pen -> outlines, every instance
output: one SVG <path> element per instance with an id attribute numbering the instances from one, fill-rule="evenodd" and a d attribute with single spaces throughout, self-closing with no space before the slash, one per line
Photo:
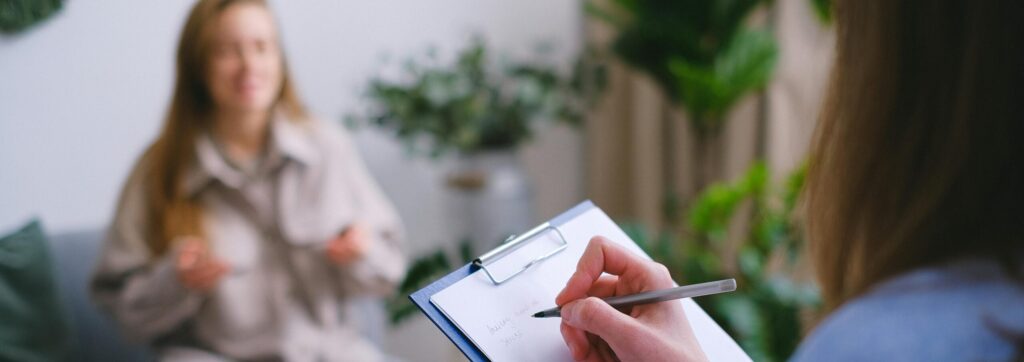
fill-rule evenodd
<path id="1" fill-rule="evenodd" d="M 734 291 L 737 286 L 735 279 L 727 279 L 723 280 L 644 292 L 628 295 L 602 298 L 606 303 L 615 308 L 620 310 L 642 304 L 646 304 L 684 298 L 689 298 Z M 560 317 L 561 306 L 534 313 L 533 317 L 537 318 Z"/>

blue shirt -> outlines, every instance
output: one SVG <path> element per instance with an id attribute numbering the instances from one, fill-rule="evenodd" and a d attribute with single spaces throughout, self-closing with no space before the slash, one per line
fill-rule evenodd
<path id="1" fill-rule="evenodd" d="M 1012 280 L 998 264 L 970 259 L 940 267 L 920 269 L 884 282 L 865 295 L 846 303 L 829 316 L 805 339 L 794 356 L 793 361 L 1003 361 L 1024 356 L 1024 350 L 1017 350 L 1014 344 L 1024 342 L 1024 279 Z"/>

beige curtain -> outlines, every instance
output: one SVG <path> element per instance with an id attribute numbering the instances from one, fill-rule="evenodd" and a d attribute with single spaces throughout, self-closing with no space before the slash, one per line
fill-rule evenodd
<path id="1" fill-rule="evenodd" d="M 652 226 L 661 226 L 663 197 L 671 189 L 686 203 L 696 194 L 693 173 L 696 142 L 683 111 L 672 107 L 649 77 L 613 60 L 608 67 L 608 85 L 599 104 L 588 115 L 585 140 L 587 194 L 615 219 L 639 221 Z M 713 147 L 718 149 L 713 164 L 705 165 L 707 171 L 720 180 L 732 179 L 742 174 L 757 158 L 766 161 L 775 178 L 781 179 L 804 159 L 826 84 L 832 58 L 833 36 L 828 26 L 822 25 L 812 12 L 808 0 L 777 0 L 772 7 L 754 21 L 770 22 L 779 44 L 780 55 L 773 80 L 762 93 L 753 94 L 737 104 L 730 114 L 721 135 Z M 609 27 L 594 20 L 587 20 L 585 34 L 591 44 L 605 46 L 615 35 Z"/>

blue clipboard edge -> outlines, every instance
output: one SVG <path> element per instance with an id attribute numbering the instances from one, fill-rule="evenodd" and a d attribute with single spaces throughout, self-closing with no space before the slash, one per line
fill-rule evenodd
<path id="1" fill-rule="evenodd" d="M 434 305 L 430 301 L 431 296 L 475 272 L 476 267 L 469 263 L 425 287 L 413 293 L 409 297 L 412 301 L 448 338 L 470 361 L 488 361 L 484 354 L 462 333 L 456 325 L 452 322 Z"/>
<path id="2" fill-rule="evenodd" d="M 435 306 L 429 301 L 432 296 L 456 282 L 473 274 L 478 268 L 469 263 L 408 296 L 410 299 L 452 342 L 470 361 L 489 361 L 486 357 L 458 327 L 451 321 Z M 558 227 L 596 206 L 590 200 L 586 200 L 552 219 L 548 223 L 553 226 Z"/>

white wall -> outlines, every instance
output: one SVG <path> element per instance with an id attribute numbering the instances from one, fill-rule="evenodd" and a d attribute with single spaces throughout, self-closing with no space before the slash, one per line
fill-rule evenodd
<path id="1" fill-rule="evenodd" d="M 168 101 L 173 74 L 173 53 L 178 34 L 191 1 L 146 2 L 118 0 L 114 1 L 71 1 L 53 18 L 21 35 L 0 37 L 0 230 L 7 230 L 35 215 L 53 232 L 98 228 L 108 223 L 119 188 L 132 163 L 156 133 Z M 566 60 L 579 48 L 580 5 L 572 0 L 486 1 L 458 0 L 406 1 L 323 1 L 273 2 L 282 27 L 285 47 L 302 96 L 313 111 L 327 120 L 338 120 L 344 113 L 358 110 L 362 101 L 358 94 L 370 76 L 410 55 L 422 54 L 430 44 L 438 45 L 444 55 L 466 43 L 471 33 L 480 32 L 502 53 L 527 54 L 538 41 L 550 40 L 559 46 L 555 59 Z M 437 208 L 443 203 L 440 185 L 444 164 L 407 157 L 395 141 L 377 131 L 367 130 L 356 135 L 366 160 L 405 218 L 412 235 L 420 236 L 413 247 L 446 238 Z M 539 216 L 549 216 L 581 198 L 579 136 L 559 129 L 554 136 L 542 137 L 524 152 L 529 173 L 537 179 Z"/>
<path id="2" fill-rule="evenodd" d="M 0 36 L 0 230 L 9 230 L 33 216 L 39 216 L 52 233 L 105 227 L 111 215 L 120 186 L 134 161 L 156 133 L 167 104 L 171 86 L 174 45 L 191 1 L 65 1 L 65 8 L 53 18 L 18 36 Z M 492 46 L 503 53 L 526 54 L 538 41 L 549 40 L 558 46 L 557 59 L 567 61 L 579 48 L 581 14 L 576 0 L 286 1 L 273 1 L 283 32 L 285 48 L 302 97 L 315 114 L 329 120 L 339 120 L 344 113 L 359 109 L 362 85 L 381 68 L 385 53 L 396 59 L 424 52 L 429 44 L 439 45 L 443 54 L 465 44 L 472 32 L 482 32 Z M 446 227 L 443 185 L 444 163 L 409 158 L 392 138 L 370 129 L 356 135 L 365 160 L 406 221 L 413 253 L 425 251 L 454 237 Z M 523 151 L 524 161 L 536 184 L 538 217 L 549 217 L 582 198 L 581 139 L 576 133 L 557 128 Z M 452 355 L 447 343 L 422 320 L 392 334 L 394 347 L 410 342 L 396 353 L 414 360 Z M 423 346 L 432 344 L 443 346 L 426 352 Z"/>

